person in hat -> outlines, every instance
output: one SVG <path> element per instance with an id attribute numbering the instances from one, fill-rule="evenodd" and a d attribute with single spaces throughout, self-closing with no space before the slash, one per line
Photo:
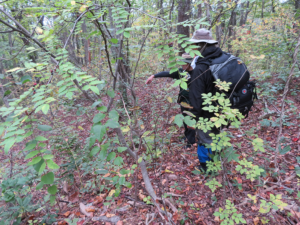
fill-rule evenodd
<path id="1" fill-rule="evenodd" d="M 179 70 L 170 74 L 168 71 L 164 71 L 151 76 L 147 79 L 146 84 L 150 84 L 154 78 L 158 78 L 167 77 L 175 79 L 179 79 L 183 76 L 179 74 L 185 71 L 187 72 L 184 78 L 185 78 L 189 81 L 187 81 L 189 87 L 190 76 L 191 70 L 192 72 L 192 67 L 190 66 L 193 60 L 193 58 L 187 53 L 181 54 L 183 59 L 181 61 L 185 62 L 186 64 L 181 66 L 183 67 L 179 69 Z M 190 149 L 191 147 L 195 142 L 195 130 L 191 128 L 188 128 L 186 124 L 184 122 L 184 126 L 185 130 L 184 133 L 187 144 L 186 143 L 185 149 Z M 189 89 L 185 90 L 180 87 L 180 91 L 178 97 L 178 103 L 185 102 L 189 104 L 190 104 L 189 95 Z M 186 116 L 186 114 L 182 112 L 190 110 L 182 106 L 181 107 L 181 111 L 184 116 Z"/>
<path id="2" fill-rule="evenodd" d="M 209 69 L 209 61 L 216 58 L 223 57 L 227 57 L 217 45 L 218 41 L 214 40 L 210 31 L 206 29 L 197 29 L 194 33 L 191 39 L 188 40 L 188 43 L 194 46 L 193 50 L 199 50 L 202 56 L 195 57 L 191 65 L 193 69 L 191 75 L 191 83 L 189 87 L 189 97 L 191 105 L 193 108 L 189 111 L 196 116 L 196 121 L 198 121 L 200 117 L 205 118 L 210 118 L 214 116 L 214 114 L 207 111 L 202 110 L 202 102 L 203 104 L 202 94 L 206 94 L 211 93 L 214 95 L 216 92 L 215 84 L 213 82 L 215 81 Z M 218 134 L 221 132 L 215 127 L 206 133 L 199 129 L 196 129 L 196 135 L 198 142 L 197 152 L 200 164 L 194 168 L 197 170 L 206 172 L 207 168 L 207 161 L 211 161 L 210 155 L 212 154 L 211 149 L 206 148 L 205 144 L 212 144 L 212 138 L 209 134 L 211 133 Z"/>

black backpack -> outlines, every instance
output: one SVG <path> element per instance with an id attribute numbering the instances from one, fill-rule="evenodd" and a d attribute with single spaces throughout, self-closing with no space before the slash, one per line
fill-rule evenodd
<path id="1" fill-rule="evenodd" d="M 256 88 L 254 80 L 249 82 L 250 74 L 246 66 L 241 59 L 232 55 L 228 53 L 224 53 L 220 57 L 213 59 L 208 59 L 211 72 L 215 80 L 219 79 L 222 81 L 231 82 L 229 91 L 225 93 L 229 98 L 233 108 L 239 109 L 240 112 L 247 118 L 250 110 L 253 105 L 254 99 L 257 99 Z"/>

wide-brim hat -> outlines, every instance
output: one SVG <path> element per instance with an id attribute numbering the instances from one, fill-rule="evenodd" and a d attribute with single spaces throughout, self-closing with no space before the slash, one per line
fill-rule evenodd
<path id="1" fill-rule="evenodd" d="M 191 39 L 187 40 L 190 42 L 197 43 L 201 43 L 216 44 L 219 42 L 215 40 L 213 40 L 212 35 L 210 31 L 206 29 L 199 29 L 195 31 Z"/>
<path id="2" fill-rule="evenodd" d="M 183 59 L 180 59 L 180 61 L 184 61 L 183 62 L 191 64 L 193 60 L 193 58 L 187 53 L 183 53 L 182 56 Z"/>

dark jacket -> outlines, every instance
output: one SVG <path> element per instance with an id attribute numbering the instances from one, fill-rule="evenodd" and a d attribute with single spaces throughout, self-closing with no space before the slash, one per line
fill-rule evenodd
<path id="1" fill-rule="evenodd" d="M 215 81 L 209 69 L 209 59 L 219 58 L 222 54 L 222 50 L 218 47 L 213 46 L 209 46 L 203 51 L 202 55 L 204 58 L 199 57 L 196 63 L 196 67 L 194 69 L 191 74 L 191 79 L 189 89 L 190 90 L 189 95 L 191 104 L 194 108 L 190 110 L 196 117 L 198 119 L 199 117 L 210 118 L 214 116 L 214 114 L 207 111 L 202 110 L 203 104 L 202 106 L 203 101 L 202 96 L 203 93 L 207 94 L 210 93 L 215 94 L 216 92 L 215 84 L 213 82 Z"/>
<path id="2" fill-rule="evenodd" d="M 182 102 L 186 102 L 190 104 L 189 95 L 189 88 L 190 74 L 192 72 L 188 72 L 188 76 L 186 78 L 188 79 L 187 83 L 188 85 L 188 89 L 186 90 L 185 90 L 180 87 L 180 89 L 178 97 L 178 103 Z M 164 77 L 169 77 L 175 79 L 179 79 L 183 77 L 180 75 L 180 71 L 182 74 L 183 70 L 180 68 L 179 70 L 170 74 L 168 71 L 164 71 L 156 74 L 154 76 L 155 78 Z"/>

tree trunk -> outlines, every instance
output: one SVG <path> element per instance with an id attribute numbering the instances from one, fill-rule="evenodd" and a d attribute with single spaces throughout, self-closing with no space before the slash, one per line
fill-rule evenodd
<path id="1" fill-rule="evenodd" d="M 295 7 L 296 11 L 298 9 L 300 9 L 300 0 L 295 0 Z"/>
<path id="2" fill-rule="evenodd" d="M 84 57 L 85 65 L 88 66 L 89 64 L 89 40 L 87 40 L 84 38 L 83 37 L 84 53 L 85 51 Z M 84 19 L 84 22 L 82 24 L 82 30 L 85 35 L 87 32 L 86 22 Z"/>
<path id="3" fill-rule="evenodd" d="M 182 22 L 189 20 L 190 16 L 187 14 L 185 13 L 190 11 L 190 7 L 191 1 L 189 0 L 178 0 L 178 21 L 179 23 Z M 189 28 L 188 26 L 184 27 L 183 25 L 178 25 L 177 28 L 177 34 L 182 34 L 187 36 L 185 37 L 189 37 Z M 182 54 L 184 51 L 184 50 L 180 45 L 180 53 L 178 54 Z"/>
<path id="4" fill-rule="evenodd" d="M 228 52 L 231 52 L 232 50 L 232 45 L 231 43 L 235 36 L 234 27 L 235 25 L 236 27 L 236 14 L 235 10 L 233 10 L 231 16 L 228 29 L 229 29 L 228 32 L 228 39 L 229 37 L 228 43 L 229 41 L 228 48 Z"/>
<path id="5" fill-rule="evenodd" d="M 169 20 L 172 21 L 172 14 L 174 7 L 174 0 L 172 0 L 172 3 L 169 14 Z M 170 34 L 172 31 L 172 26 L 170 26 Z"/>
<path id="6" fill-rule="evenodd" d="M 210 3 L 209 2 L 205 2 L 206 10 L 206 14 L 207 20 L 211 27 L 212 20 L 211 18 L 210 7 Z"/>
<path id="7" fill-rule="evenodd" d="M 221 43 L 222 29 L 220 22 L 220 16 L 219 16 L 215 24 L 216 24 L 216 38 L 219 44 Z M 217 11 L 220 12 L 221 12 L 223 7 L 221 3 L 222 2 L 218 2 L 218 6 Z"/>
<path id="8" fill-rule="evenodd" d="M 264 8 L 265 0 L 262 0 L 262 5 L 261 18 L 264 18 Z"/>

